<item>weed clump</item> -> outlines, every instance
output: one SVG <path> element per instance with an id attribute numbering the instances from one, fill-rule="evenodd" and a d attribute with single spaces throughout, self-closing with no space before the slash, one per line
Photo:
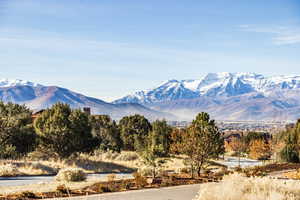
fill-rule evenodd
<path id="1" fill-rule="evenodd" d="M 133 175 L 135 182 L 137 188 L 142 188 L 146 186 L 147 185 L 147 181 L 146 178 L 144 178 L 141 174 L 136 172 L 136 173 L 133 174 Z"/>
<path id="2" fill-rule="evenodd" d="M 60 170 L 56 177 L 56 180 L 59 181 L 72 182 L 76 182 L 85 181 L 87 177 L 85 173 L 84 173 L 82 169 L 76 168 L 68 168 Z"/>
<path id="3" fill-rule="evenodd" d="M 18 198 L 23 199 L 34 199 L 38 197 L 32 192 L 28 191 L 25 191 L 21 193 L 18 195 Z"/>

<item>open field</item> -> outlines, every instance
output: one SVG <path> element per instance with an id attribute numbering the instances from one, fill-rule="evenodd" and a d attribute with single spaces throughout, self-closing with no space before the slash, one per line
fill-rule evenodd
<path id="1" fill-rule="evenodd" d="M 82 169 L 87 173 L 103 173 L 132 172 L 136 170 L 140 165 L 140 161 L 137 155 L 131 160 L 126 159 L 129 154 L 135 154 L 131 152 L 122 152 L 121 154 L 107 153 L 99 155 L 80 154 L 78 157 L 63 160 L 59 159 L 52 159 L 35 161 L 34 159 L 10 160 L 4 160 L 0 162 L 0 175 L 2 176 L 28 175 L 55 175 L 60 169 L 67 168 L 78 168 Z M 10 175 L 10 171 L 12 174 Z"/>
<path id="2" fill-rule="evenodd" d="M 29 175 L 56 175 L 59 169 L 68 168 L 79 168 L 83 170 L 87 173 L 131 173 L 140 169 L 145 169 L 146 167 L 141 160 L 137 153 L 133 152 L 128 152 L 114 153 L 109 152 L 100 154 L 93 155 L 85 154 L 81 154 L 77 157 L 64 160 L 55 159 L 43 160 L 35 161 L 30 159 L 14 160 L 4 160 L 0 161 L 0 176 L 6 176 Z M 171 170 L 176 171 L 186 167 L 185 166 L 181 157 L 168 158 L 166 164 L 164 164 L 163 170 Z"/>

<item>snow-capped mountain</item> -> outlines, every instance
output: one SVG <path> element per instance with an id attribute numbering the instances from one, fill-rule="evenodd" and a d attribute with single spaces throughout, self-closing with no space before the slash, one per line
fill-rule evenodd
<path id="1" fill-rule="evenodd" d="M 142 104 L 154 109 L 175 114 L 181 119 L 190 120 L 199 112 L 204 111 L 209 112 L 214 118 L 223 120 L 227 119 L 234 120 L 292 120 L 300 118 L 300 76 L 265 76 L 260 74 L 250 73 L 225 73 L 210 73 L 200 79 L 194 80 L 170 80 L 163 83 L 156 88 L 137 92 L 115 101 L 113 103 L 128 103 L 133 102 Z"/>
<path id="2" fill-rule="evenodd" d="M 126 115 L 139 114 L 143 115 L 150 119 L 154 120 L 160 118 L 172 118 L 173 116 L 169 114 L 153 110 L 139 104 L 133 103 L 111 104 L 95 98 L 85 96 L 67 89 L 55 86 L 45 86 L 27 81 L 19 80 L 14 80 L 0 79 L 0 100 L 6 102 L 11 102 L 20 104 L 24 104 L 31 108 L 31 109 L 36 110 L 47 108 L 58 102 L 68 103 L 71 107 L 75 108 L 90 107 L 93 114 L 106 114 L 110 115 L 113 119 L 118 119 Z"/>
<path id="3" fill-rule="evenodd" d="M 148 90 L 136 92 L 135 94 L 131 95 L 125 97 L 120 100 L 115 101 L 114 103 L 143 103 L 143 104 L 147 103 L 151 103 L 159 101 L 167 101 L 171 100 L 184 99 L 200 97 L 198 93 L 191 90 L 185 86 L 183 81 L 172 80 L 168 80 L 170 81 L 165 82 L 156 88 L 152 90 Z"/>
<path id="4" fill-rule="evenodd" d="M 266 77 L 262 75 L 253 73 L 229 73 L 225 72 L 223 73 L 210 73 L 202 78 L 195 80 L 170 80 L 163 83 L 154 89 L 141 91 L 135 93 L 124 97 L 118 100 L 114 101 L 114 103 L 127 103 L 132 102 L 145 104 L 150 103 L 154 103 L 164 101 L 184 99 L 191 99 L 204 96 L 209 97 L 228 96 L 226 97 L 236 96 L 253 92 L 261 93 L 262 95 L 267 96 L 275 90 L 291 90 L 300 88 L 300 76 L 276 76 Z"/>
<path id="5" fill-rule="evenodd" d="M 0 87 L 9 87 L 22 86 L 26 86 L 37 87 L 42 86 L 42 85 L 28 81 L 26 81 L 18 79 L 0 79 Z"/>

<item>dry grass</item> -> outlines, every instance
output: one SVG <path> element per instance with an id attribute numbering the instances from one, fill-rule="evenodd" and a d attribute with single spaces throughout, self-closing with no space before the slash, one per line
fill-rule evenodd
<path id="1" fill-rule="evenodd" d="M 271 179 L 266 177 L 264 178 L 248 178 L 243 176 L 239 174 L 233 174 L 231 175 L 225 176 L 223 181 L 219 183 L 213 183 L 201 185 L 199 193 L 195 200 L 295 200 L 300 198 L 300 184 L 298 181 L 288 180 Z"/>
<path id="2" fill-rule="evenodd" d="M 294 170 L 289 172 L 283 173 L 283 177 L 291 179 L 300 180 L 300 169 L 296 169 L 298 170 Z"/>
<path id="3" fill-rule="evenodd" d="M 99 154 L 97 155 L 81 154 L 77 157 L 63 160 L 55 159 L 51 159 L 35 161 L 30 159 L 16 160 L 10 160 L 0 161 L 0 176 L 5 176 L 28 175 L 53 175 L 57 174 L 60 169 L 69 168 L 77 168 L 81 169 L 86 173 L 106 173 L 129 172 L 133 172 L 139 167 L 141 162 L 138 156 L 133 152 L 123 152 L 119 154 L 115 153 L 113 157 L 110 155 L 113 154 L 109 152 L 107 153 Z"/>
<path id="4" fill-rule="evenodd" d="M 3 164 L 5 165 L 1 165 L 0 168 L 0 176 L 7 177 L 15 176 L 21 174 L 21 173 L 17 168 L 17 167 L 11 164 Z"/>
<path id="5" fill-rule="evenodd" d="M 29 158 L 21 160 L 5 161 L 0 161 L 0 171 L 2 166 L 6 166 L 8 164 L 14 168 L 18 169 L 14 175 L 56 175 L 60 169 L 69 168 L 77 168 L 81 169 L 86 173 L 117 173 L 121 172 L 125 173 L 129 173 L 139 170 L 137 169 L 147 170 L 147 168 L 144 164 L 141 159 L 136 152 L 130 152 L 124 151 L 120 153 L 105 152 L 107 153 L 97 152 L 93 154 L 80 154 L 76 157 L 71 158 L 63 160 L 57 159 L 53 159 L 49 158 L 45 160 L 38 160 L 33 158 Z M 160 170 L 164 171 L 165 170 L 179 172 L 186 168 L 183 162 L 183 157 L 178 157 L 168 158 L 167 161 Z"/>
<path id="6" fill-rule="evenodd" d="M 112 163 L 118 166 L 123 166 L 130 169 L 136 169 L 134 170 L 141 169 L 146 168 L 146 167 L 136 152 L 132 152 L 124 151 L 120 153 L 115 153 L 109 152 L 105 153 L 101 153 L 93 155 L 82 154 L 80 155 L 81 161 L 87 161 L 86 163 L 81 163 L 84 165 L 89 164 L 88 161 L 93 161 L 99 162 L 100 161 L 106 163 Z M 179 158 L 173 158 L 167 159 L 167 161 L 162 168 L 162 170 L 167 170 L 180 171 L 180 169 L 185 168 L 185 166 L 181 157 L 177 157 Z M 97 171 L 100 172 L 125 172 L 123 171 L 118 171 L 118 169 L 112 170 L 108 170 L 112 167 L 108 165 L 108 169 L 102 168 L 102 171 Z M 77 163 L 76 167 L 80 167 L 82 166 Z"/>

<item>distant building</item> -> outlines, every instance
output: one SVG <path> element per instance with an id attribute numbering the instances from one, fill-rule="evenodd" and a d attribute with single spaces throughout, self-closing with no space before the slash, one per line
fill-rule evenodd
<path id="1" fill-rule="evenodd" d="M 91 108 L 89 107 L 84 107 L 83 110 L 86 114 L 91 115 Z"/>

